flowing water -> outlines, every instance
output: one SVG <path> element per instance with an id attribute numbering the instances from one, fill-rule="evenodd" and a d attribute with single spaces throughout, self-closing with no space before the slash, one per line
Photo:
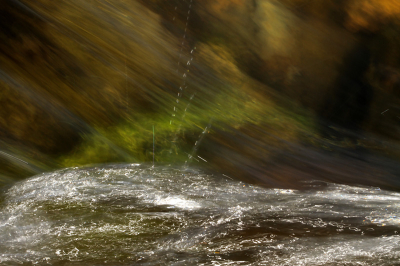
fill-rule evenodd
<path id="1" fill-rule="evenodd" d="M 400 221 L 399 217 L 400 194 L 373 187 L 358 187 L 313 181 L 304 183 L 303 190 L 269 189 L 229 179 L 225 176 L 213 175 L 194 169 L 169 166 L 155 166 L 134 164 L 67 169 L 36 176 L 16 184 L 6 191 L 1 202 L 0 227 L 0 265 L 7 265 L 237 265 L 400 265 Z"/>

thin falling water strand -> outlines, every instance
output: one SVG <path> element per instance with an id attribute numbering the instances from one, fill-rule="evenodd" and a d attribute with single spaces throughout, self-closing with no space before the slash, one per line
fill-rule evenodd
<path id="1" fill-rule="evenodd" d="M 173 109 L 172 117 L 170 121 L 171 127 L 179 110 L 179 105 L 181 104 L 181 100 L 184 90 L 187 90 L 186 80 L 188 76 L 190 66 L 193 60 L 193 54 L 196 47 L 194 47 L 190 52 L 188 59 L 186 63 L 183 67 L 182 78 L 182 83 L 179 87 L 177 95 Z M 186 38 L 186 34 L 188 26 L 192 5 L 192 0 L 190 0 L 186 20 L 185 27 L 180 50 L 179 55 L 176 72 L 179 74 L 179 70 L 184 46 Z M 171 148 L 170 153 L 171 153 L 177 141 L 179 131 L 180 132 L 184 118 L 189 107 L 191 102 L 195 95 L 195 93 L 190 96 L 189 102 L 183 110 L 179 125 L 175 133 L 174 138 L 171 143 Z M 177 5 L 174 9 L 177 10 Z M 175 20 L 175 17 L 172 19 Z"/>
<path id="2" fill-rule="evenodd" d="M 189 163 L 194 159 L 198 161 L 196 158 L 194 158 L 200 144 L 210 129 L 212 124 L 212 119 L 210 119 L 209 123 L 202 132 L 199 136 L 193 147 L 191 154 L 188 154 L 188 160 L 185 161 L 185 169 L 188 165 L 188 163 Z M 207 160 L 199 156 L 197 157 L 199 158 L 205 162 L 207 162 Z"/>
<path id="3" fill-rule="evenodd" d="M 172 125 L 177 114 L 179 108 L 178 107 L 183 94 L 183 90 L 187 89 L 186 83 L 186 79 L 188 75 L 189 71 L 189 68 L 193 59 L 193 53 L 196 48 L 195 48 L 191 50 L 190 55 L 190 60 L 188 60 L 184 66 L 184 68 L 182 74 L 182 83 L 179 87 L 177 94 L 177 96 L 173 110 L 172 119 L 170 120 L 170 124 Z M 184 35 L 183 35 L 180 49 L 176 72 L 179 74 L 180 63 L 186 38 L 186 34 L 192 5 L 192 0 L 190 0 L 186 20 L 184 31 Z M 175 10 L 177 10 L 177 6 L 176 5 Z M 175 20 L 175 17 L 172 19 Z"/>

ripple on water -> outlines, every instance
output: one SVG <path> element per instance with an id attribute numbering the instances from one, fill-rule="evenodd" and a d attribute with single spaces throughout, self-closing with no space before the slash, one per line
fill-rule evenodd
<path id="1" fill-rule="evenodd" d="M 358 187 L 330 184 L 319 190 L 303 191 L 280 189 L 268 189 L 216 176 L 207 175 L 195 169 L 181 169 L 170 167 L 150 167 L 138 165 L 109 165 L 111 166 L 76 169 L 68 169 L 36 176 L 15 185 L 7 191 L 0 215 L 0 263 L 6 265 L 21 263 L 71 265 L 75 263 L 120 265 L 136 263 L 146 265 L 160 264 L 227 265 L 390 265 L 400 263 L 399 214 L 400 194 L 369 187 Z"/>

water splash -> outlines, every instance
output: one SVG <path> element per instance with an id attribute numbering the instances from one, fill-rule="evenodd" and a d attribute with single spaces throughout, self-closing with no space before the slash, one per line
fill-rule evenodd
<path id="1" fill-rule="evenodd" d="M 371 187 L 358 187 L 334 184 L 318 187 L 318 183 L 307 183 L 313 188 L 304 190 L 268 189 L 214 175 L 208 175 L 192 168 L 183 170 L 172 167 L 151 167 L 145 165 L 132 164 L 128 165 L 112 165 L 78 169 L 67 169 L 34 177 L 17 184 L 8 190 L 0 211 L 0 264 L 5 265 L 23 263 L 60 265 L 67 261 L 91 264 L 111 265 L 172 264 L 267 265 L 393 265 L 400 263 L 400 223 L 399 218 L 400 194 Z"/>

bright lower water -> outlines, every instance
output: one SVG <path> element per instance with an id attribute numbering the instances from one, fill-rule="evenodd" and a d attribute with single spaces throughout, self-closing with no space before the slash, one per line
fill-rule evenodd
<path id="1" fill-rule="evenodd" d="M 304 190 L 269 189 L 251 185 L 191 169 L 184 170 L 171 167 L 152 167 L 130 164 L 78 169 L 68 169 L 36 176 L 15 185 L 6 192 L 1 208 L 0 221 L 0 265 L 23 265 L 239 265 L 400 265 L 400 218 L 400 194 L 371 187 L 360 187 L 314 182 L 304 184 Z"/>

